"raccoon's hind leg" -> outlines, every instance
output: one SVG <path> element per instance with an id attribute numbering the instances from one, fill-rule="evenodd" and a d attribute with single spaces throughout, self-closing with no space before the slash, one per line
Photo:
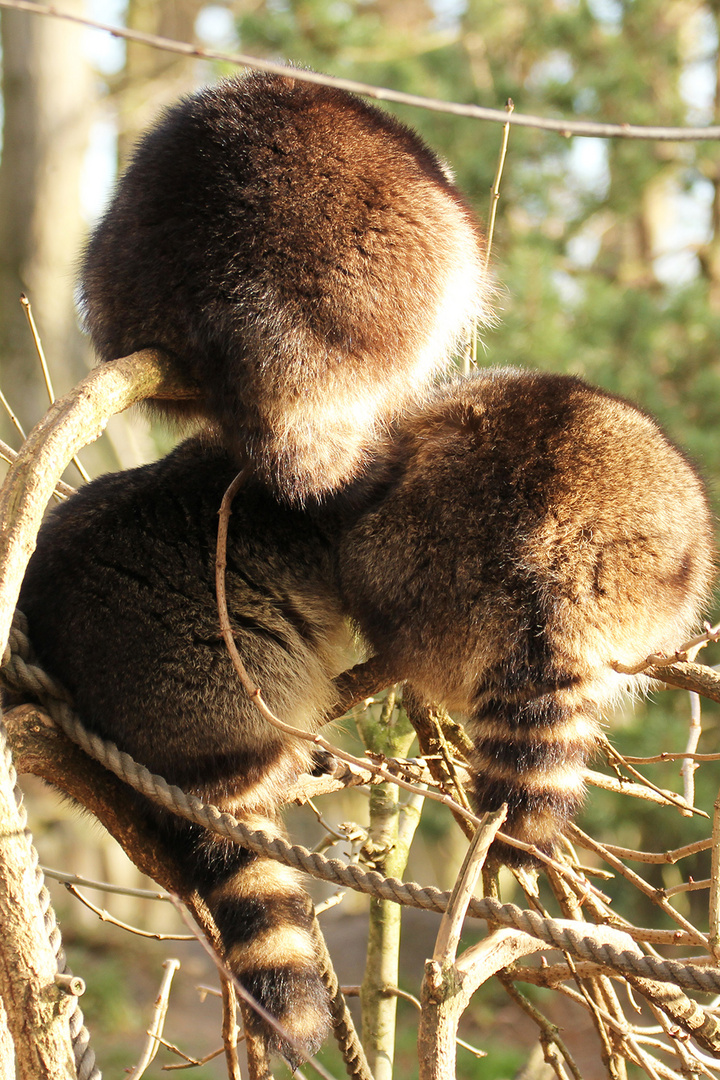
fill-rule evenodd
<path id="1" fill-rule="evenodd" d="M 583 770 L 596 747 L 599 734 L 597 694 L 587 694 L 584 679 L 567 671 L 557 671 L 535 664 L 509 672 L 507 664 L 486 674 L 478 690 L 477 706 L 468 725 L 473 743 L 472 767 L 474 803 L 480 812 L 497 809 L 505 802 L 509 812 L 502 831 L 551 856 L 559 834 L 579 809 L 584 799 Z M 491 857 L 513 867 L 534 863 L 531 854 L 497 841 L 491 849 Z"/>

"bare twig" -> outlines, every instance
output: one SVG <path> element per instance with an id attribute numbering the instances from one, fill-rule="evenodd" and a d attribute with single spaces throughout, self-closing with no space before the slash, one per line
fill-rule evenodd
<path id="1" fill-rule="evenodd" d="M 78 889 L 72 883 L 64 882 L 66 890 L 103 921 L 141 937 L 157 940 L 176 940 L 181 941 L 194 940 L 195 935 L 187 935 L 145 931 L 139 928 L 123 922 L 113 917 L 105 910 L 98 907 L 80 893 Z"/>
<path id="2" fill-rule="evenodd" d="M 225 53 L 154 35 L 110 25 L 28 0 L 0 0 L 0 7 L 26 11 L 35 14 L 58 18 L 105 32 L 117 37 L 182 55 L 217 61 L 282 75 L 290 74 L 299 80 L 336 87 L 379 100 L 389 101 L 448 114 L 557 132 L 566 137 L 572 135 L 599 138 L 639 139 L 654 141 L 688 141 L 715 140 L 720 138 L 720 126 L 692 127 L 643 126 L 624 123 L 611 124 L 590 121 L 544 118 L 517 113 L 509 117 L 503 110 L 450 102 L 406 93 L 353 80 L 329 77 L 240 53 Z"/>
<path id="3" fill-rule="evenodd" d="M 669 898 L 678 894 L 695 891 L 704 891 L 709 889 L 711 883 L 710 879 L 704 879 L 702 880 L 695 880 L 687 882 L 682 882 L 674 886 L 666 887 L 663 890 L 665 896 Z"/>
<path id="4" fill-rule="evenodd" d="M 504 126 L 501 146 L 498 163 L 494 180 L 491 190 L 491 204 L 487 229 L 487 239 L 484 263 L 486 271 L 488 267 L 492 248 L 497 209 L 500 193 L 500 184 L 505 163 L 510 131 L 510 123 L 506 122 Z M 508 117 L 514 112 L 514 102 L 509 97 L 505 107 Z"/>
<path id="5" fill-rule="evenodd" d="M 601 743 L 611 763 L 625 768 L 633 776 L 650 790 L 663 797 L 664 800 L 678 808 L 684 816 L 696 815 L 708 817 L 706 813 L 688 804 L 683 798 L 672 792 L 661 789 L 650 781 L 631 765 L 627 761 L 606 738 L 601 737 Z"/>
<path id="6" fill-rule="evenodd" d="M 88 888 L 95 889 L 105 892 L 146 899 L 170 902 L 171 898 L 169 894 L 162 891 L 145 889 L 140 889 L 116 885 L 106 882 L 100 882 L 75 874 L 70 874 L 47 867 L 41 867 L 45 876 L 63 883 Z"/>
<path id="7" fill-rule="evenodd" d="M 665 863 L 672 864 L 684 858 L 709 849 L 712 843 L 712 839 L 706 838 L 670 851 L 658 853 L 639 851 L 605 843 L 606 850 L 618 857 L 646 863 Z"/>
<path id="8" fill-rule="evenodd" d="M 695 799 L 694 790 L 694 775 L 697 765 L 692 756 L 696 752 L 702 730 L 702 717 L 700 696 L 692 691 L 689 695 L 690 705 L 690 721 L 687 742 L 681 772 L 683 780 L 683 794 L 685 801 L 692 805 Z"/>
<path id="9" fill-rule="evenodd" d="M 649 784 L 645 786 L 620 777 L 611 777 L 593 770 L 585 770 L 583 774 L 586 783 L 592 786 L 661 805 L 672 805 L 686 817 L 694 813 L 700 816 L 707 816 L 703 811 L 691 806 L 675 793 L 661 789 L 655 785 Z"/>
<path id="10" fill-rule="evenodd" d="M 624 755 L 624 761 L 636 764 L 647 764 L 671 762 L 687 758 L 697 763 L 713 762 L 720 760 L 720 753 L 693 753 L 689 754 L 684 751 L 678 752 L 664 751 L 658 754 L 646 756 Z"/>
<path id="11" fill-rule="evenodd" d="M 139 1080 L 155 1057 L 160 1044 L 158 1036 L 162 1034 L 168 1007 L 170 990 L 175 971 L 181 966 L 177 959 L 168 959 L 163 964 L 165 971 L 155 1003 L 153 1018 L 151 1025 L 147 1033 L 148 1038 L 140 1059 L 134 1069 L 129 1073 L 128 1080 Z"/>
<path id="12" fill-rule="evenodd" d="M 720 673 L 707 665 L 680 661 L 666 667 L 648 668 L 643 673 L 647 676 L 661 683 L 697 693 L 713 701 L 720 702 Z M 715 641 L 715 636 L 710 639 Z"/>
<path id="13" fill-rule="evenodd" d="M 43 378 L 48 396 L 50 405 L 54 404 L 56 398 L 43 346 L 33 315 L 30 301 L 25 295 L 21 293 L 20 302 L 25 312 L 42 370 Z M 72 461 L 84 481 L 89 482 L 91 478 L 75 454 Z"/>
<path id="14" fill-rule="evenodd" d="M 462 727 L 453 720 L 445 710 L 424 700 L 411 686 L 405 686 L 403 693 L 403 706 L 416 732 L 420 749 L 431 775 L 445 791 L 453 792 L 456 800 L 460 805 L 469 810 L 470 804 L 451 752 L 453 748 L 465 759 L 472 751 L 472 744 Z M 464 817 L 453 812 L 454 818 L 469 840 L 474 834 L 473 824 Z"/>
<path id="15" fill-rule="evenodd" d="M 701 634 L 695 636 L 683 644 L 673 654 L 651 654 L 637 664 L 628 666 L 616 662 L 612 666 L 620 673 L 633 675 L 647 672 L 649 668 L 661 671 L 666 667 L 670 667 L 678 663 L 693 662 L 698 652 L 709 643 L 717 641 L 720 636 L 720 623 L 713 625 L 705 622 L 705 631 Z"/>
<path id="16" fill-rule="evenodd" d="M 507 805 L 505 804 L 494 814 L 486 814 L 470 844 L 459 872 L 437 935 L 433 956 L 433 961 L 440 965 L 454 963 L 462 929 L 469 902 L 473 894 L 490 846 L 507 816 Z"/>
<path id="17" fill-rule="evenodd" d="M 160 1044 L 184 1060 L 180 1063 L 172 1063 L 163 1065 L 162 1071 L 170 1071 L 181 1070 L 198 1067 L 223 1054 L 223 1047 L 211 1052 L 200 1059 L 192 1057 L 180 1049 L 177 1045 L 170 1042 L 162 1037 L 158 1036 L 158 1040 Z"/>
<path id="18" fill-rule="evenodd" d="M 228 1080 L 242 1080 L 237 1053 L 238 1035 L 237 1012 L 237 1001 L 233 982 L 221 975 L 220 977 L 222 992 L 223 1014 L 222 1035 L 228 1075 Z"/>
<path id="19" fill-rule="evenodd" d="M 2 391 L 0 389 L 0 403 L 4 408 L 14 426 L 23 440 L 26 438 L 26 434 L 20 422 Z"/>
<path id="20" fill-rule="evenodd" d="M 717 959 L 720 955 L 720 792 L 714 803 L 711 852 L 711 884 L 709 898 L 709 942 L 712 953 Z"/>
<path id="21" fill-rule="evenodd" d="M 627 867 L 604 846 L 587 835 L 575 825 L 571 823 L 568 827 L 568 833 L 578 841 L 580 845 L 596 852 L 618 872 L 637 887 L 643 894 L 647 896 L 694 938 L 696 944 L 708 949 L 708 938 L 699 931 L 672 906 L 667 901 L 661 891 L 653 888 L 642 878 Z"/>

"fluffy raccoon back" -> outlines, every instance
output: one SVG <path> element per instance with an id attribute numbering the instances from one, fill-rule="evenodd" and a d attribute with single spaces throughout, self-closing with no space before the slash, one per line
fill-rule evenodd
<path id="1" fill-rule="evenodd" d="M 689 464 L 649 417 L 627 403 L 569 377 L 500 369 L 439 390 L 433 403 L 403 422 L 393 450 L 399 476 L 382 503 L 363 516 L 342 543 L 341 575 L 348 606 L 375 648 L 424 693 L 465 714 L 475 746 L 474 779 L 477 806 L 488 810 L 507 800 L 510 810 L 507 831 L 546 850 L 582 798 L 582 769 L 596 742 L 598 719 L 621 691 L 639 682 L 617 674 L 613 664 L 632 666 L 651 653 L 676 648 L 689 633 L 707 599 L 712 573 L 712 528 L 703 487 Z"/>
<path id="2" fill-rule="evenodd" d="M 314 764 L 310 744 L 287 739 L 261 719 L 238 685 L 219 631 L 214 582 L 217 510 L 236 469 L 224 451 L 195 439 L 152 466 L 99 479 L 57 508 L 41 531 L 18 602 L 28 619 L 30 637 L 42 665 L 69 688 L 83 724 L 171 781 L 258 827 L 279 830 L 278 808 L 288 787 Z M 349 642 L 327 540 L 307 516 L 280 506 L 251 483 L 237 495 L 229 525 L 226 584 L 230 618 L 239 651 L 271 707 L 286 720 L 308 730 L 321 724 L 334 704 L 333 676 L 346 665 Z M 196 890 L 214 913 L 228 962 L 240 980 L 307 1051 L 313 1052 L 328 1031 L 327 998 L 316 963 L 312 904 L 295 874 L 154 808 L 129 791 L 159 846 L 183 868 L 189 890 Z M 260 1023 L 268 1043 L 297 1064 L 295 1049 Z"/>
<path id="3" fill-rule="evenodd" d="M 147 346 L 165 348 L 184 375 L 196 380 L 203 395 L 196 409 L 219 424 L 228 445 L 239 458 L 250 457 L 264 481 L 285 498 L 300 499 L 334 490 L 361 472 L 381 428 L 421 393 L 473 320 L 488 316 L 490 294 L 482 239 L 470 212 L 439 160 L 409 128 L 351 94 L 286 77 L 255 74 L 206 89 L 172 107 L 139 144 L 108 211 L 90 240 L 83 264 L 81 288 L 86 321 L 100 357 L 107 360 Z"/>

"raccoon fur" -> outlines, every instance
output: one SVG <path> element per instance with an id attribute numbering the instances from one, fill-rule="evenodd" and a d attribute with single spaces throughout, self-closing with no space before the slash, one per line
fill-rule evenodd
<path id="1" fill-rule="evenodd" d="M 240 686 L 220 634 L 214 582 L 218 509 L 236 468 L 222 448 L 194 438 L 154 465 L 99 478 L 57 507 L 42 528 L 22 588 L 18 607 L 27 615 L 31 640 L 42 666 L 68 687 L 85 728 L 115 743 L 149 769 L 255 827 L 274 833 L 282 829 L 278 808 L 289 785 L 316 764 L 310 743 L 289 739 L 261 717 Z M 308 516 L 277 504 L 258 483 L 250 482 L 235 498 L 229 524 L 226 579 L 229 614 L 238 649 L 271 709 L 284 720 L 308 731 L 319 727 L 336 701 L 332 679 L 347 664 L 350 644 L 327 538 Z M 240 982 L 308 1053 L 313 1053 L 328 1031 L 328 1000 L 317 967 L 312 905 L 295 872 L 156 808 L 128 789 L 159 848 L 184 868 L 187 887 L 203 897 L 218 926 L 227 963 Z M 260 1023 L 270 1048 L 299 1063 L 294 1048 Z"/>
<path id="2" fill-rule="evenodd" d="M 572 377 L 509 369 L 488 370 L 438 389 L 433 401 L 401 422 L 385 453 L 394 475 L 384 495 L 348 531 L 340 547 L 340 574 L 347 606 L 374 649 L 425 696 L 463 714 L 475 747 L 472 764 L 475 804 L 481 812 L 509 804 L 506 832 L 547 854 L 583 799 L 583 769 L 596 744 L 599 720 L 621 692 L 643 682 L 618 673 L 615 664 L 632 667 L 651 654 L 675 650 L 686 639 L 708 599 L 713 569 L 712 523 L 704 489 L 693 468 L 649 416 L 625 401 Z M 511 863 L 527 862 L 526 854 L 495 844 L 494 854 Z"/>
<path id="3" fill-rule="evenodd" d="M 186 418 L 196 415 L 217 425 L 237 463 L 251 462 L 261 480 L 283 499 L 299 502 L 331 493 L 362 473 L 386 424 L 421 395 L 475 319 L 488 318 L 492 290 L 484 261 L 484 242 L 472 214 L 442 163 L 414 132 L 389 115 L 350 93 L 283 76 L 256 73 L 206 88 L 172 106 L 140 142 L 107 210 L 88 243 L 81 271 L 81 304 L 96 352 L 105 361 L 153 346 L 166 352 L 182 377 L 196 382 L 200 397 L 188 403 L 155 402 L 159 410 Z"/>

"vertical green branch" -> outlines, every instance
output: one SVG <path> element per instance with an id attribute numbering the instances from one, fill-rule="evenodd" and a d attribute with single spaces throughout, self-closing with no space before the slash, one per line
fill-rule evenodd
<path id="1" fill-rule="evenodd" d="M 397 988 L 401 921 L 400 905 L 373 897 L 371 901 L 366 968 L 361 990 L 363 1044 L 374 1080 L 391 1080 L 393 1071 L 397 998 L 389 989 Z M 404 803 L 400 801 L 398 788 L 389 782 L 371 787 L 369 828 L 367 850 L 375 868 L 384 875 L 402 877 L 415 829 L 419 820 L 421 797 L 413 796 Z M 395 691 L 390 691 L 378 720 L 368 713 L 359 723 L 361 735 L 368 750 L 391 757 L 407 755 L 415 734 L 403 712 L 395 708 Z"/>

